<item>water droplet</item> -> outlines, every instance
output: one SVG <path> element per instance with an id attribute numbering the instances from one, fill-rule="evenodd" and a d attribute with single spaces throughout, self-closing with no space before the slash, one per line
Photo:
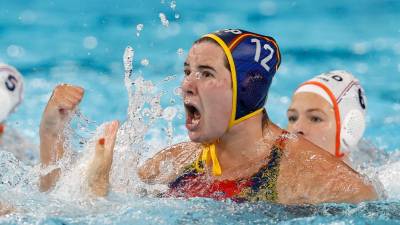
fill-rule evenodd
<path id="1" fill-rule="evenodd" d="M 169 22 L 165 14 L 163 13 L 159 13 L 159 17 L 161 22 L 164 27 L 168 27 L 169 26 Z"/>
<path id="2" fill-rule="evenodd" d="M 197 79 L 201 79 L 201 73 L 200 72 L 196 72 L 195 75 L 196 80 Z"/>
<path id="3" fill-rule="evenodd" d="M 142 31 L 142 30 L 144 26 L 143 24 L 138 24 L 136 27 L 137 31 Z"/>
<path id="4" fill-rule="evenodd" d="M 163 81 L 165 82 L 170 81 L 176 78 L 176 75 L 171 75 L 166 77 L 165 77 Z"/>
<path id="5" fill-rule="evenodd" d="M 182 48 L 178 48 L 177 53 L 180 57 L 181 56 L 184 54 L 184 50 Z"/>
<path id="6" fill-rule="evenodd" d="M 149 60 L 147 59 L 142 59 L 141 61 L 141 65 L 146 66 L 150 65 L 149 64 Z"/>
<path id="7" fill-rule="evenodd" d="M 165 120 L 170 121 L 172 121 L 175 116 L 176 116 L 177 110 L 175 107 L 168 107 L 166 108 L 165 108 L 162 114 L 162 116 Z"/>
<path id="8" fill-rule="evenodd" d="M 144 25 L 142 24 L 137 24 L 136 29 L 137 32 L 136 33 L 137 36 L 140 36 L 140 33 L 143 29 Z"/>
<path id="9" fill-rule="evenodd" d="M 287 104 L 291 101 L 290 100 L 287 96 L 284 96 L 280 97 L 279 101 L 283 104 Z"/>
<path id="10" fill-rule="evenodd" d="M 181 96 L 182 94 L 182 88 L 180 87 L 178 87 L 174 89 L 174 94 L 178 96 Z"/>
<path id="11" fill-rule="evenodd" d="M 145 108 L 145 110 L 144 108 L 142 112 L 143 116 L 148 117 L 150 116 L 150 110 L 147 108 Z"/>
<path id="12" fill-rule="evenodd" d="M 175 1 L 171 1 L 170 6 L 171 9 L 174 10 L 176 9 L 176 2 Z"/>

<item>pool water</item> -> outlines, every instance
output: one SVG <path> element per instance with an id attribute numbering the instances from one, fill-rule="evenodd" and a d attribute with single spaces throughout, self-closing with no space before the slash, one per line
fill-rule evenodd
<path id="1" fill-rule="evenodd" d="M 37 189 L 37 178 L 41 168 L 20 162 L 7 152 L 0 152 L 0 202 L 7 203 L 15 208 L 14 213 L 0 218 L 0 224 L 94 224 L 103 223 L 126 224 L 205 224 L 277 224 L 391 224 L 400 223 L 400 177 L 399 150 L 400 142 L 397 134 L 400 129 L 400 25 L 400 1 L 367 0 L 361 3 L 355 0 L 323 1 L 317 2 L 309 0 L 289 1 L 175 1 L 166 0 L 148 1 L 143 0 L 127 1 L 52 1 L 0 0 L 0 61 L 16 66 L 25 77 L 25 98 L 23 103 L 7 122 L 7 127 L 31 142 L 28 155 L 38 161 L 38 129 L 41 115 L 53 88 L 59 83 L 71 83 L 85 87 L 85 96 L 78 113 L 72 121 L 71 148 L 75 151 L 63 163 L 65 175 L 52 193 L 40 193 Z M 365 139 L 387 155 L 364 170 L 371 175 L 379 168 L 386 172 L 380 177 L 391 186 L 386 190 L 389 199 L 356 205 L 338 204 L 326 204 L 315 206 L 285 206 L 266 203 L 240 204 L 202 199 L 183 200 L 154 198 L 152 194 L 166 187 L 144 185 L 133 175 L 138 163 L 169 144 L 187 140 L 179 87 L 183 74 L 182 68 L 185 57 L 193 41 L 201 35 L 222 28 L 239 28 L 269 35 L 276 39 L 282 51 L 282 64 L 272 84 L 266 106 L 271 119 L 283 127 L 287 124 L 285 115 L 292 93 L 298 84 L 322 72 L 334 69 L 348 70 L 358 77 L 367 94 L 368 120 Z M 95 129 L 104 122 L 113 119 L 126 121 L 118 146 L 112 177 L 114 184 L 112 194 L 106 199 L 93 200 L 87 194 L 82 176 L 85 163 L 91 156 L 91 141 L 99 132 Z M 133 74 L 131 78 L 135 86 L 126 89 L 122 57 L 127 44 L 134 49 Z M 141 123 L 137 118 L 145 118 Z"/>

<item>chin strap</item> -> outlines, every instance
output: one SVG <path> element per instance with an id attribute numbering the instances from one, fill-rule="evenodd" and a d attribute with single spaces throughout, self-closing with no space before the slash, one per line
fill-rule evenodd
<path id="1" fill-rule="evenodd" d="M 211 144 L 203 145 L 203 147 L 200 159 L 196 161 L 195 166 L 197 171 L 202 172 L 204 171 L 204 168 L 208 163 L 210 159 L 212 163 L 212 174 L 215 176 L 219 176 L 223 173 L 222 172 L 217 156 L 216 151 L 216 144 L 214 143 Z M 200 163 L 201 161 L 201 165 Z"/>
<path id="2" fill-rule="evenodd" d="M 222 173 L 222 169 L 221 169 L 219 161 L 217 157 L 216 146 L 217 143 L 219 143 L 220 139 L 217 139 L 217 141 L 211 144 L 204 144 L 200 158 L 195 162 L 195 169 L 199 172 L 204 172 L 204 169 L 207 165 L 210 159 L 212 163 L 212 174 L 215 176 L 220 176 Z M 264 108 L 260 108 L 254 112 L 244 117 L 235 123 L 239 123 L 247 119 L 257 115 L 263 112 Z M 235 125 L 234 123 L 233 125 L 229 125 L 226 131 L 227 133 L 231 127 Z"/>

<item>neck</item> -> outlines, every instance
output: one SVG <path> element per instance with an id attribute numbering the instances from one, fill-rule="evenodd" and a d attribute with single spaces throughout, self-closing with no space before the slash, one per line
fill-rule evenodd
<path id="1" fill-rule="evenodd" d="M 270 148 L 264 146 L 266 144 L 275 142 L 271 135 L 265 136 L 265 131 L 263 135 L 263 130 L 269 130 L 270 127 L 273 128 L 274 124 L 268 123 L 262 128 L 262 114 L 258 114 L 232 127 L 227 133 L 222 136 L 216 146 L 217 148 L 217 155 L 222 168 L 222 170 L 242 164 L 246 162 L 249 162 L 255 159 L 262 159 L 269 154 Z"/>

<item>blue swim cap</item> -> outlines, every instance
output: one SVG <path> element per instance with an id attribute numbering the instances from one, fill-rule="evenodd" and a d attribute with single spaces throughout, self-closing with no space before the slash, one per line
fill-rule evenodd
<path id="1" fill-rule="evenodd" d="M 279 48 L 275 40 L 271 37 L 253 33 L 247 31 L 236 29 L 225 29 L 208 34 L 204 36 L 212 39 L 218 43 L 222 48 L 228 60 L 231 72 L 233 88 L 232 113 L 229 128 L 242 121 L 262 112 L 268 93 L 269 88 L 273 77 L 280 65 L 281 59 Z"/>

